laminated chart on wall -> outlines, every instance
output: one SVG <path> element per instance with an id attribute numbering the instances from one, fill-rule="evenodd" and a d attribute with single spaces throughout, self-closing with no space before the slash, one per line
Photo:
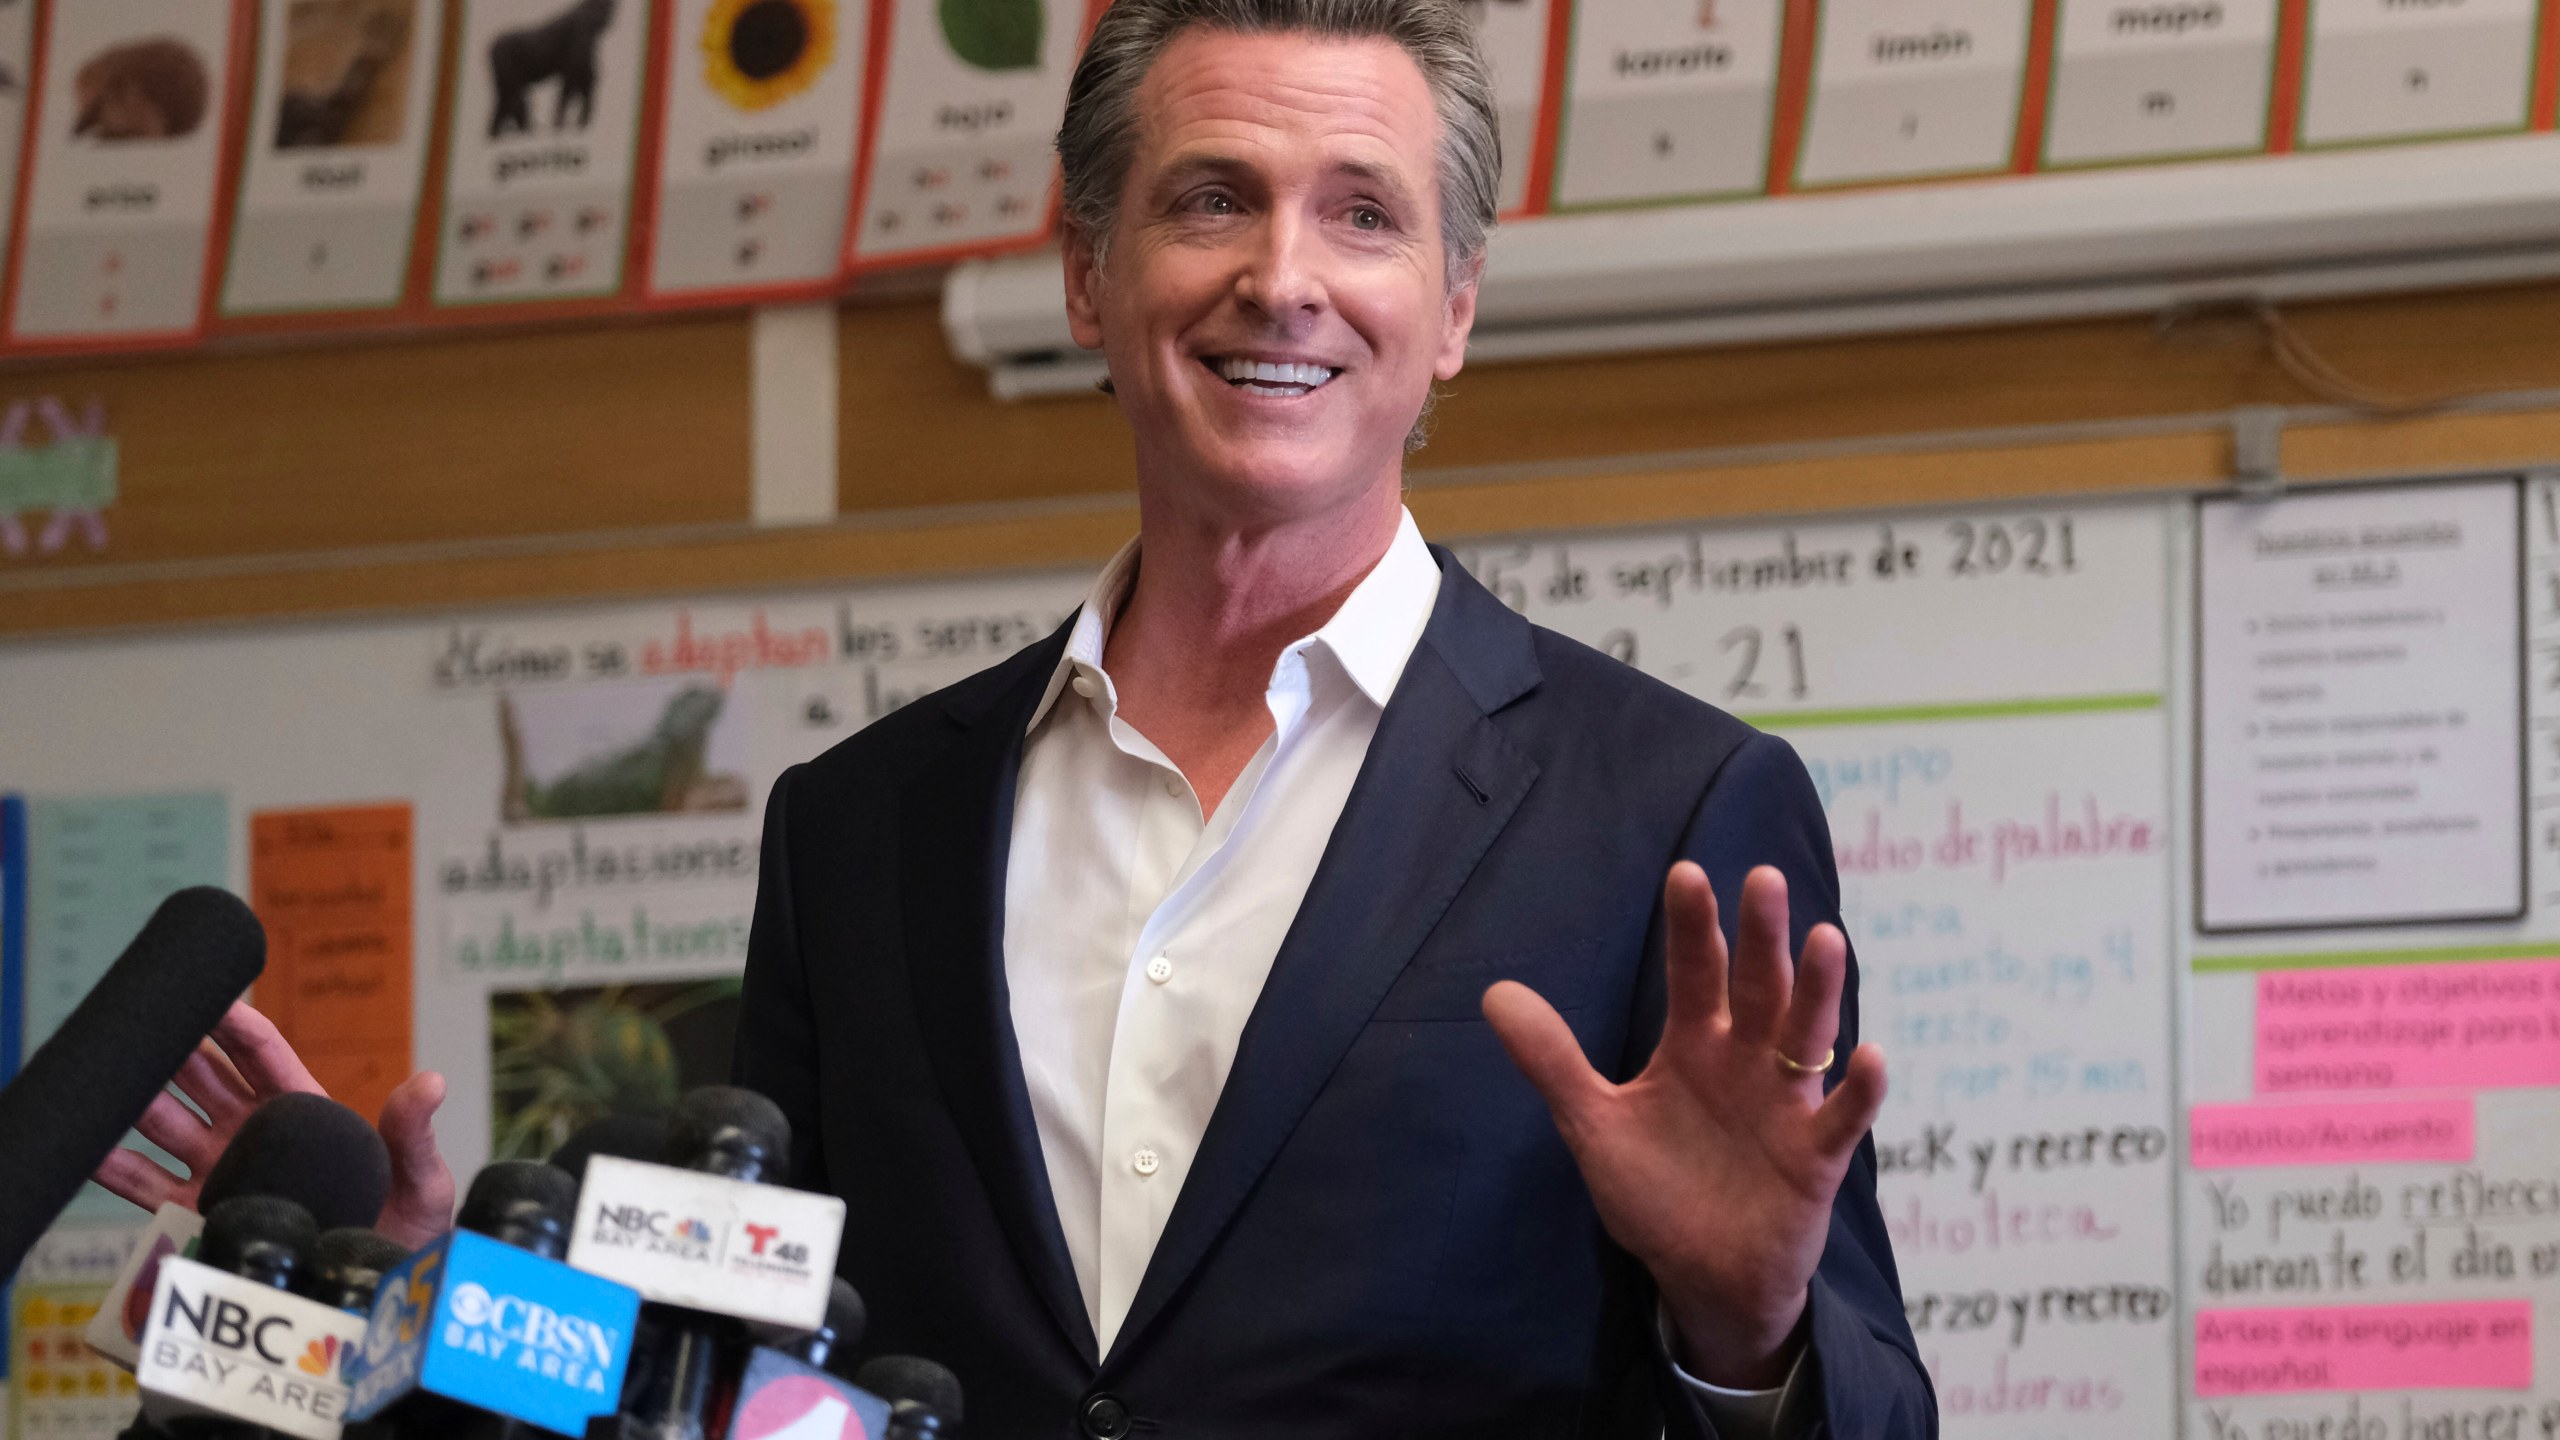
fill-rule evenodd
<path id="1" fill-rule="evenodd" d="M 2259 151 L 2266 146 L 2278 33 L 2276 0 L 2060 0 L 2042 151 L 2045 164 L 2055 166 L 2170 160 Z"/>
<path id="2" fill-rule="evenodd" d="M 241 173 L 222 299 L 224 314 L 390 308 L 404 299 L 432 139 L 445 10 L 443 0 L 260 0 L 255 78 L 242 143 Z"/>
<path id="3" fill-rule="evenodd" d="M 1552 5 L 1560 0 L 1465 0 L 1463 8 L 1475 22 L 1478 41 L 1492 74 L 1503 165 L 1497 197 L 1498 212 L 1507 216 L 1519 212 L 1530 202 L 1529 190 L 1536 167 L 1540 123 L 1544 109 Z"/>
<path id="4" fill-rule="evenodd" d="M 859 220 L 848 240 L 851 264 L 887 264 L 1035 241 L 1047 232 L 1056 172 L 1051 148 L 1088 12 L 1078 0 L 880 0 L 886 20 L 885 54 L 878 56 Z"/>
<path id="5" fill-rule="evenodd" d="M 463 0 L 434 287 L 438 305 L 597 297 L 620 291 L 643 106 L 651 7 L 636 0 Z"/>
<path id="6" fill-rule="evenodd" d="M 328 1093 L 369 1117 L 377 1115 L 390 1091 L 412 1072 L 412 820 L 408 804 L 259 811 L 249 818 L 250 901 L 268 936 L 268 961 L 253 997 Z"/>
<path id="7" fill-rule="evenodd" d="M 1814 70 L 1795 179 L 1803 187 L 1987 173 L 2005 169 L 2011 163 L 2025 77 L 2031 6 L 2026 0 L 1825 0 L 1820 4 Z"/>
<path id="8" fill-rule="evenodd" d="M 228 883 L 228 803 L 218 792 L 178 792 L 140 795 L 30 797 L 27 807 L 27 928 L 22 1053 L 30 1053 L 49 1038 L 131 942 L 163 899 L 181 888 Z M 88 1185 L 66 1214 L 75 1219 L 131 1217 L 134 1211 L 95 1185 Z"/>
<path id="9" fill-rule="evenodd" d="M 2186 1181 L 2184 1264 L 2195 1354 L 2187 1434 L 2202 1437 L 2297 1433 L 2479 1436 L 2560 1430 L 2560 1350 L 2552 1342 L 2552 1307 L 2560 1291 L 2560 967 L 2560 891 L 2551 824 L 2560 811 L 2560 602 L 2560 534 L 2549 480 L 2526 484 L 2527 590 L 2503 629 L 2524 628 L 2533 653 L 2527 720 L 2533 759 L 2510 796 L 2534 817 L 2533 895 L 2525 917 L 2503 923 L 2309 929 L 2278 936 L 2196 937 L 2189 1004 L 2192 1171 Z M 2413 771 L 2459 746 L 2470 722 L 2459 697 L 2413 675 L 2411 684 L 2330 709 L 2284 740 L 2284 753 L 2327 757 L 2332 770 L 2374 771 L 2392 753 Z M 2365 586 L 2318 612 L 2340 643 L 2457 649 L 2480 619 L 2442 577 L 2387 590 Z M 2513 486 L 2451 485 L 2433 507 L 2438 521 L 2484 490 L 2512 506 Z M 2331 517 L 2286 509 L 2331 497 L 2278 501 L 2268 527 L 2289 534 Z M 2417 795 L 2397 808 L 2406 821 L 2443 821 L 2442 795 Z M 2378 824 L 2367 846 L 2388 847 L 2391 833 Z M 2486 808 L 2496 797 L 2466 784 L 2464 792 Z M 2418 488 L 2381 492 L 2408 507 Z"/>
<path id="10" fill-rule="evenodd" d="M 23 343 L 69 343 L 145 338 L 184 339 L 199 331 L 217 238 L 214 230 L 237 46 L 245 42 L 232 0 L 128 0 L 117 4 L 56 0 L 45 11 L 30 174 L 26 177 L 9 326 L 10 339 Z"/>
<path id="11" fill-rule="evenodd" d="M 133 1252 L 141 1227 L 133 1223 L 85 1223 L 58 1226 L 39 1238 L 5 1293 L 8 1357 L 7 1434 L 23 1440 L 112 1440 L 134 1421 L 140 1398 L 134 1378 L 92 1350 L 81 1336 Z"/>
<path id="12" fill-rule="evenodd" d="M 1767 186 L 1785 7 L 1781 0 L 1577 0 L 1571 18 L 1570 57 L 1561 104 L 1553 201 L 1557 208 L 1759 195 Z"/>
<path id="13" fill-rule="evenodd" d="M 2514 919 L 2526 905 L 2522 794 L 2524 683 L 2516 481 L 2358 488 L 2293 496 L 2274 504 L 2221 499 L 2198 505 L 2198 923 L 2207 931 Z"/>
<path id="14" fill-rule="evenodd" d="M 2528 118 L 2540 7 L 2534 0 L 2310 0 L 2298 143 L 2313 146 L 2523 129 Z"/>
<path id="15" fill-rule="evenodd" d="M 831 286 L 838 274 L 851 199 L 870 26 L 867 0 L 677 0 L 663 57 L 660 167 L 647 287 L 662 296 Z"/>
<path id="16" fill-rule="evenodd" d="M 406 635 L 439 738 L 416 803 L 422 878 L 416 1064 L 444 1072 L 451 1088 L 438 1133 L 458 1170 L 495 1158 L 541 1158 L 577 1127 L 608 1113 L 663 1109 L 690 1086 L 725 1081 L 759 869 L 763 803 L 778 774 L 907 699 L 959 679 L 1048 634 L 1082 594 L 1084 579 L 1054 576 L 902 586 L 848 596 L 620 607 L 412 630 Z"/>
<path id="17" fill-rule="evenodd" d="M 1796 747 L 1826 808 L 1842 884 L 1842 915 L 1860 966 L 1861 1038 L 1882 1045 L 1893 1078 L 1876 1129 L 1880 1192 L 1910 1317 L 1951 1437 L 2168 1436 L 2174 1423 L 2172 936 L 2166 633 L 2166 507 L 2057 507 L 1881 516 L 1869 521 L 1489 545 L 1460 553 L 1479 577 L 1524 613 L 1781 735 Z"/>

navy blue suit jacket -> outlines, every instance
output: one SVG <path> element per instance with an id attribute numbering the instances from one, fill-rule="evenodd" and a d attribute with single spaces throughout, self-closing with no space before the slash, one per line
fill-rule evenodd
<path id="1" fill-rule="evenodd" d="M 1438 551 L 1441 592 L 1248 1024 L 1202 1144 L 1111 1353 L 1098 1352 L 1051 1201 L 1010 1017 L 1001 946 L 1005 869 L 1024 728 L 1062 653 L 1066 631 L 891 715 L 779 780 L 771 797 L 736 1056 L 739 1080 L 779 1101 L 794 1126 L 796 1182 L 849 1202 L 841 1271 L 869 1300 L 868 1351 L 922 1354 L 951 1366 L 966 1388 L 969 1433 L 983 1440 L 1086 1435 L 1093 1400 L 1109 1395 L 1136 1437 L 1656 1436 L 1710 1433 L 1666 1368 L 1648 1276 L 1608 1239 L 1540 1097 L 1504 1054 L 1478 1004 L 1495 979 L 1525 981 L 1561 1009 L 1598 1067 L 1621 1078 L 1640 1070 L 1664 1019 L 1660 885 L 1674 859 L 1695 858 L 1729 899 L 1752 864 L 1775 863 L 1788 877 L 1796 936 L 1838 910 L 1824 811 L 1785 743 L 1516 615 Z M 1872 1147 L 1863 1145 L 1838 1198 L 1807 1321 L 1820 1424 L 1840 1440 L 1934 1435 L 1935 1407 L 1907 1325 L 1875 1191 Z M 1838 1054 L 1857 1038 L 1853 984 Z"/>

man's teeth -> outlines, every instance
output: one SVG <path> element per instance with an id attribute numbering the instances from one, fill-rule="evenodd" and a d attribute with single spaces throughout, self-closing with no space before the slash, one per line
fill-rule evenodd
<path id="1" fill-rule="evenodd" d="M 1334 369 L 1316 364 L 1258 362 L 1243 358 L 1227 358 L 1220 362 L 1220 374 L 1233 385 L 1251 382 L 1307 390 L 1322 385 L 1337 373 Z"/>

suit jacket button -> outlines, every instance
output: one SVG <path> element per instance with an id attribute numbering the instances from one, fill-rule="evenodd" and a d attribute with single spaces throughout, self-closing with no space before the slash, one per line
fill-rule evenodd
<path id="1" fill-rule="evenodd" d="M 1117 1397 L 1104 1393 L 1090 1397 L 1083 1408 L 1082 1431 L 1091 1440 L 1122 1440 L 1130 1431 L 1130 1417 L 1126 1407 Z"/>

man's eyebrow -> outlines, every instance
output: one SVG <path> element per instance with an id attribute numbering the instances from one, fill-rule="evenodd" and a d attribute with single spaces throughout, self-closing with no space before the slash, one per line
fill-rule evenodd
<path id="1" fill-rule="evenodd" d="M 1385 192 L 1388 198 L 1401 202 L 1412 200 L 1412 194 L 1401 173 L 1390 167 L 1373 162 L 1346 158 L 1332 167 L 1338 173 L 1363 182 Z"/>

